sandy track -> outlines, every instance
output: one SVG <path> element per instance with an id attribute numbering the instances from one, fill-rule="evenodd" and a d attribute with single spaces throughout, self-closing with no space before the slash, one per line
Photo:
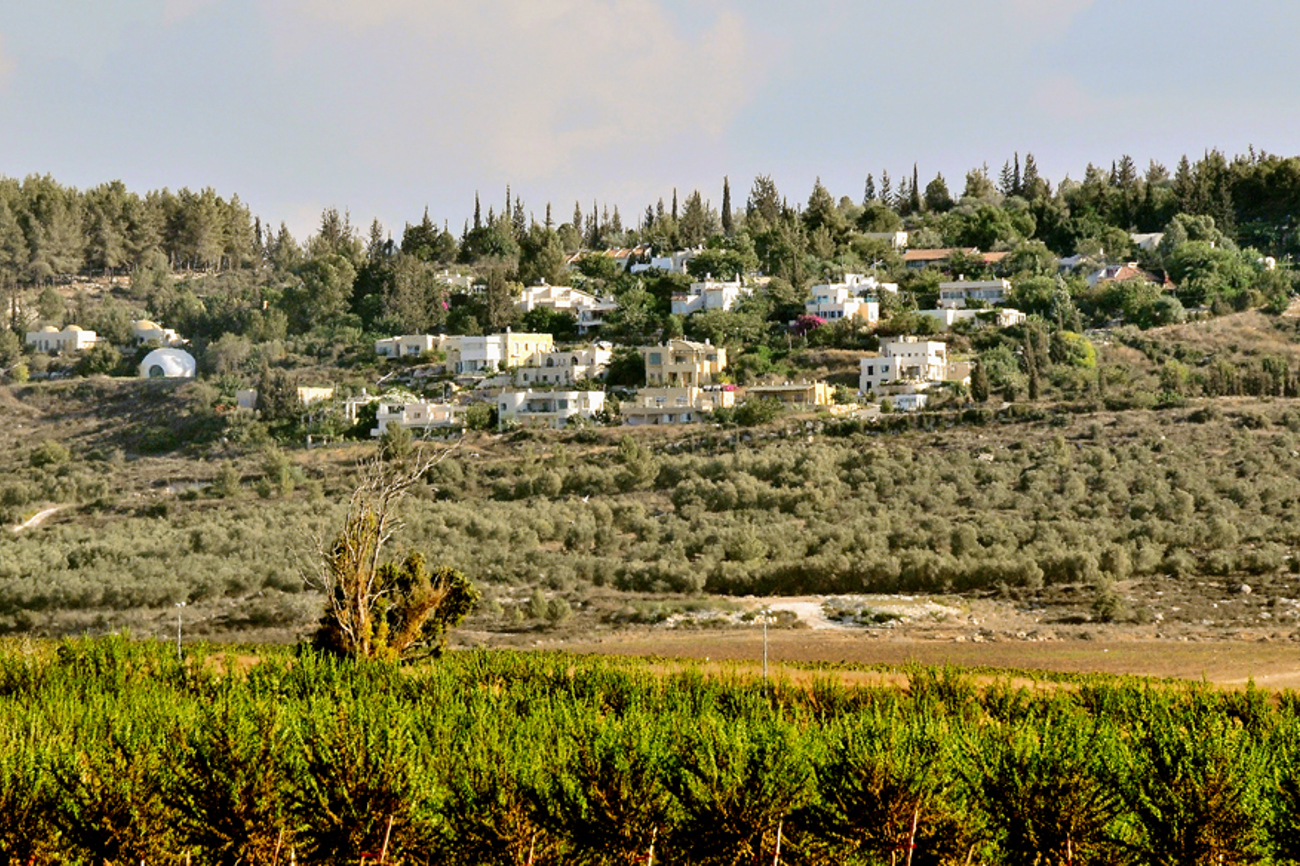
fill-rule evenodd
<path id="1" fill-rule="evenodd" d="M 33 516 L 23 523 L 15 526 L 11 528 L 14 533 L 18 533 L 28 529 L 38 528 L 47 519 L 67 506 L 60 505 L 44 509 Z"/>

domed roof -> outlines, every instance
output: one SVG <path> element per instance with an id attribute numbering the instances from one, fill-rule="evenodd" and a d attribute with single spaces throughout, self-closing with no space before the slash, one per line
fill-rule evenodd
<path id="1" fill-rule="evenodd" d="M 156 323 L 147 319 L 142 319 L 133 323 L 134 328 L 138 330 L 161 330 L 160 326 Z"/>
<path id="2" fill-rule="evenodd" d="M 66 330 L 72 332 L 80 332 L 84 330 L 84 329 L 77 325 L 73 324 L 67 327 Z"/>
<path id="3" fill-rule="evenodd" d="M 40 328 L 40 333 L 59 333 L 59 329 L 52 325 L 46 325 Z"/>
<path id="4" fill-rule="evenodd" d="M 180 349 L 159 348 L 146 355 L 139 367 L 141 377 L 149 378 L 191 378 L 195 375 L 196 367 L 195 359 L 188 353 Z"/>

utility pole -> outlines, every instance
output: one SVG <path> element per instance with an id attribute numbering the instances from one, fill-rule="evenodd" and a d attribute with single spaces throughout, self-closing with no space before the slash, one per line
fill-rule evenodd
<path id="1" fill-rule="evenodd" d="M 177 633 L 177 656 L 178 662 L 182 660 L 182 647 L 181 643 L 182 633 L 182 617 L 183 609 L 187 603 L 184 601 L 175 604 L 178 612 Z"/>

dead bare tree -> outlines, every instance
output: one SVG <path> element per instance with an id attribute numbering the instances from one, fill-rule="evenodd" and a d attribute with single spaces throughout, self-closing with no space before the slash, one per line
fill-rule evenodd
<path id="1" fill-rule="evenodd" d="M 470 613 L 479 595 L 462 572 L 445 565 L 430 571 L 421 552 L 412 552 L 400 561 L 385 560 L 385 548 L 402 525 L 398 506 L 410 489 L 456 449 L 454 445 L 434 450 L 415 449 L 400 459 L 379 451 L 361 464 L 360 479 L 352 494 L 342 532 L 329 541 L 318 539 L 318 570 L 308 581 L 326 594 L 326 608 L 315 639 L 319 647 L 353 657 L 397 660 L 437 653 L 445 643 L 446 632 Z"/>

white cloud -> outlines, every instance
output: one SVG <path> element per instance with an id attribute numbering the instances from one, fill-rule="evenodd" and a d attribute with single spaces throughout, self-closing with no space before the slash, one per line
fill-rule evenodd
<path id="1" fill-rule="evenodd" d="M 741 16 L 726 7 L 717 12 L 707 30 L 684 33 L 657 0 L 488 0 L 471 4 L 445 0 L 279 0 L 270 19 L 288 63 L 301 61 L 324 45 L 343 40 L 359 54 L 338 60 L 355 68 L 379 61 L 394 79 L 384 82 L 403 109 L 384 134 L 418 135 L 423 141 L 404 141 L 405 148 L 422 144 L 434 152 L 469 156 L 490 172 L 521 179 L 544 177 L 581 167 L 586 159 L 615 152 L 644 152 L 691 136 L 717 140 L 754 92 L 759 72 Z"/>

